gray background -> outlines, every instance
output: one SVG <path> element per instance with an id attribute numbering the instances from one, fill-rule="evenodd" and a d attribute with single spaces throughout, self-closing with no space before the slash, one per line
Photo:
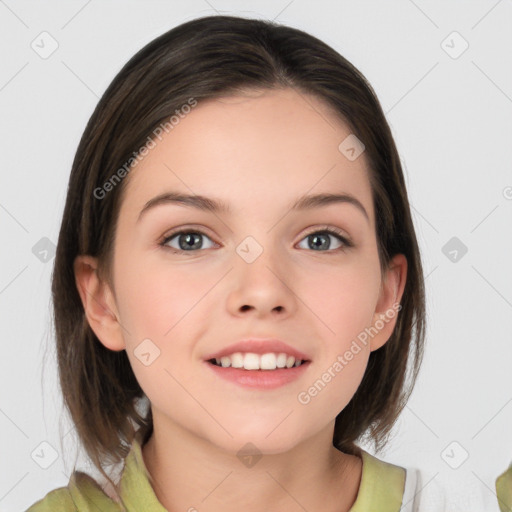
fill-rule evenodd
<path id="1" fill-rule="evenodd" d="M 144 1 L 0 2 L 0 94 L 2 154 L 0 200 L 1 260 L 0 293 L 2 353 L 0 360 L 0 471 L 0 511 L 24 510 L 48 491 L 67 484 L 77 451 L 77 439 L 61 405 L 50 325 L 50 280 L 53 261 L 52 245 L 56 243 L 72 159 L 85 125 L 103 91 L 125 62 L 146 43 L 184 21 L 216 12 L 272 19 L 310 32 L 335 48 L 366 75 L 383 105 L 402 159 L 424 263 L 428 305 L 427 349 L 423 369 L 412 397 L 398 423 L 388 447 L 378 456 L 392 463 L 422 469 L 425 490 L 434 485 L 450 492 L 445 510 L 497 510 L 494 481 L 512 460 L 512 271 L 512 143 L 512 3 L 508 1 L 303 1 Z M 80 453 L 77 466 L 92 472 Z M 47 56 L 54 43 L 59 47 Z"/>

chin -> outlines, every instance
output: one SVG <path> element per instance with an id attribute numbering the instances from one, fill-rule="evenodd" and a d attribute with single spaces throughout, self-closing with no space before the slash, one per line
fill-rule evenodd
<path id="1" fill-rule="evenodd" d="M 281 424 L 282 418 L 267 423 L 261 423 L 257 426 L 251 423 L 240 425 L 238 429 L 236 424 L 226 428 L 233 437 L 221 435 L 213 442 L 226 451 L 239 456 L 239 452 L 250 451 L 252 450 L 258 453 L 268 455 L 284 453 L 292 449 L 306 439 L 300 436 L 301 432 L 296 432 L 292 425 L 285 425 L 286 421 Z"/>

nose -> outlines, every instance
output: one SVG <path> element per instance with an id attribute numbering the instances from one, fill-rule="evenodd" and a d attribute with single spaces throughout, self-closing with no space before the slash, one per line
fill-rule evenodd
<path id="1" fill-rule="evenodd" d="M 243 252 L 234 255 L 234 269 L 230 273 L 229 294 L 227 300 L 227 308 L 232 315 L 243 315 L 252 314 L 262 318 L 268 316 L 278 316 L 282 318 L 292 315 L 297 306 L 296 297 L 292 289 L 293 277 L 289 265 L 287 266 L 282 254 L 275 250 L 266 247 L 253 261 L 244 258 Z"/>

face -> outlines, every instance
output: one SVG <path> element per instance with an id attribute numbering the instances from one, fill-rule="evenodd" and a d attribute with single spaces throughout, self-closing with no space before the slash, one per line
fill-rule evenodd
<path id="1" fill-rule="evenodd" d="M 150 150 L 145 158 L 130 172 L 118 222 L 113 263 L 113 289 L 109 306 L 115 319 L 109 327 L 92 325 L 101 341 L 112 350 L 126 350 L 137 379 L 152 404 L 154 423 L 175 425 L 233 453 L 249 441 L 268 454 L 285 450 L 332 426 L 335 418 L 351 399 L 363 377 L 370 352 L 385 344 L 395 323 L 391 320 L 364 344 L 360 335 L 396 302 L 401 281 L 380 273 L 371 190 L 364 154 L 351 161 L 337 147 L 352 132 L 320 100 L 285 89 L 201 102 Z M 309 362 L 296 379 L 272 389 L 248 388 L 220 377 L 204 358 L 246 337 L 278 339 L 307 355 Z M 229 208 L 213 211 L 167 200 L 148 206 L 149 200 L 166 193 L 205 196 Z M 349 195 L 357 201 L 335 201 L 294 209 L 294 203 L 305 196 L 321 194 Z M 310 391 L 319 379 L 323 384 Z"/>

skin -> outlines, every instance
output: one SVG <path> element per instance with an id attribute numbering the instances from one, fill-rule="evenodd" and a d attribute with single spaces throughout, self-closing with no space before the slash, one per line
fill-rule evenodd
<path id="1" fill-rule="evenodd" d="M 110 285 L 97 277 L 98 260 L 84 254 L 75 260 L 75 275 L 89 323 L 103 345 L 114 351 L 125 350 L 140 385 L 150 400 L 154 419 L 154 434 L 142 450 L 146 466 L 155 480 L 155 495 L 168 510 L 239 511 L 317 510 L 348 511 L 356 499 L 361 476 L 361 458 L 343 453 L 332 445 L 335 418 L 351 399 L 364 375 L 370 352 L 386 344 L 396 323 L 396 314 L 308 404 L 300 404 L 296 396 L 310 387 L 347 350 L 360 332 L 371 326 L 403 296 L 407 266 L 404 255 L 396 255 L 384 276 L 380 272 L 371 191 L 365 154 L 351 162 L 337 148 L 352 131 L 320 100 L 288 89 L 252 93 L 199 103 L 129 174 L 125 198 L 122 202 L 114 250 L 113 281 Z M 216 376 L 205 364 L 204 357 L 248 335 L 278 338 L 310 355 L 311 365 L 298 380 L 273 390 L 247 390 Z M 228 202 L 233 213 L 213 213 L 175 204 L 158 205 L 137 219 L 147 201 L 167 190 L 207 196 Z M 350 193 L 362 203 L 369 217 L 347 202 L 298 212 L 290 211 L 290 204 L 303 195 L 323 192 Z M 201 248 L 175 255 L 169 248 L 179 249 L 179 236 L 160 247 L 159 243 L 175 227 L 204 231 Z M 355 246 L 340 250 L 344 243 L 329 235 L 330 247 L 317 249 L 307 236 L 323 229 L 327 225 L 340 229 Z M 249 265 L 235 249 L 249 235 L 264 249 L 261 255 Z M 148 367 L 133 354 L 136 347 L 148 337 L 161 353 Z M 244 466 L 236 454 L 249 441 L 264 455 L 253 467 Z"/>

